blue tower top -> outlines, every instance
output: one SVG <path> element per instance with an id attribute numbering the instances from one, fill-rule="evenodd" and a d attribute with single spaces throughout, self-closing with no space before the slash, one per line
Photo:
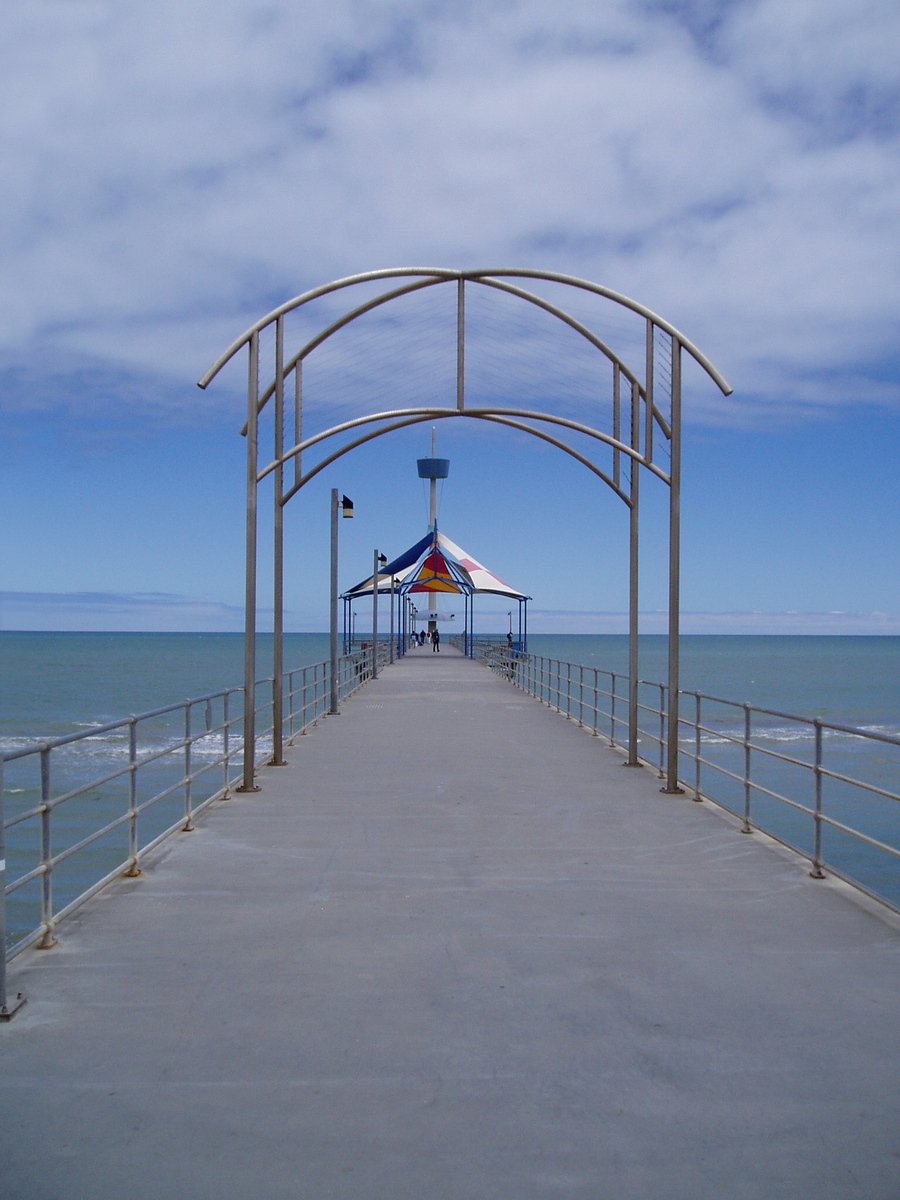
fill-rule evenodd
<path id="1" fill-rule="evenodd" d="M 417 460 L 418 476 L 423 479 L 435 480 L 447 478 L 449 473 L 450 460 L 443 458 L 423 458 Z"/>

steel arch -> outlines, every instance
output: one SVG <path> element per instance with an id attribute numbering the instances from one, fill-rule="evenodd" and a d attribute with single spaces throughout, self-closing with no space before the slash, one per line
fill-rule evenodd
<path id="1" fill-rule="evenodd" d="M 463 270 L 443 268 L 411 267 L 383 269 L 345 277 L 301 293 L 258 319 L 225 350 L 198 382 L 203 390 L 245 346 L 248 352 L 247 421 L 242 431 L 247 437 L 247 502 L 246 525 L 244 789 L 253 790 L 255 738 L 255 659 L 257 571 L 257 490 L 261 480 L 273 474 L 275 481 L 275 676 L 273 763 L 282 761 L 281 698 L 283 623 L 283 508 L 307 482 L 342 455 L 375 438 L 421 421 L 463 416 L 495 423 L 539 438 L 570 455 L 597 475 L 628 507 L 630 524 L 629 583 L 629 765 L 637 765 L 637 679 L 639 482 L 641 466 L 661 479 L 669 488 L 669 646 L 666 791 L 677 791 L 678 675 L 682 352 L 686 352 L 726 396 L 733 390 L 709 359 L 672 324 L 640 303 L 608 287 L 567 274 L 523 268 Z M 456 407 L 407 408 L 367 414 L 334 426 L 285 449 L 283 427 L 285 379 L 295 375 L 295 421 L 302 411 L 300 365 L 328 339 L 366 313 L 421 290 L 455 282 L 457 291 Z M 613 366 L 613 432 L 545 412 L 491 405 L 468 409 L 465 403 L 465 284 L 497 290 L 538 308 L 579 334 Z M 578 289 L 626 309 L 645 322 L 644 372 L 622 360 L 596 333 L 559 306 L 509 280 L 539 281 Z M 409 280 L 357 305 L 328 323 L 286 360 L 283 319 L 308 303 L 355 286 L 382 281 Z M 658 330 L 671 340 L 670 418 L 668 422 L 656 403 L 654 383 L 655 336 Z M 613 452 L 613 477 L 562 439 L 528 422 L 535 422 L 584 435 L 608 446 Z M 310 471 L 300 474 L 301 452 L 328 439 L 374 423 L 379 425 L 330 453 Z M 260 415 L 274 396 L 275 458 L 260 470 L 258 456 Z M 274 363 L 271 383 L 259 390 L 260 333 L 275 325 Z M 670 463 L 668 473 L 653 462 L 653 432 L 657 427 L 670 446 Z M 628 390 L 629 437 L 621 438 L 621 380 Z M 294 486 L 284 489 L 284 466 L 293 461 L 296 475 Z M 623 461 L 628 484 L 621 482 Z"/>

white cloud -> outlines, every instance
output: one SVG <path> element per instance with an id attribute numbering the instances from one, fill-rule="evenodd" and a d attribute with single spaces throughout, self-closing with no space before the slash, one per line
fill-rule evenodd
<path id="1" fill-rule="evenodd" d="M 244 325 L 291 294 L 339 275 L 397 263 L 542 266 L 568 271 L 618 287 L 672 320 L 709 353 L 746 397 L 810 406 L 897 400 L 895 379 L 873 390 L 853 384 L 893 355 L 899 287 L 897 221 L 900 202 L 896 72 L 897 10 L 877 0 L 756 0 L 740 5 L 569 2 L 560 9 L 536 2 L 424 5 L 410 1 L 272 8 L 237 0 L 166 0 L 151 6 L 82 3 L 17 5 L 3 17 L 6 43 L 18 49 L 4 76 L 4 281 L 0 286 L 0 353 L 17 360 L 104 363 L 193 380 Z M 41 405 L 41 388 L 24 399 L 7 389 L 10 402 Z"/>
<path id="2" fill-rule="evenodd" d="M 42 631 L 128 631 L 153 632 L 174 630 L 234 632 L 243 631 L 243 609 L 227 604 L 165 593 L 131 593 L 74 592 L 58 593 L 36 592 L 1 592 L 0 597 L 0 627 L 9 630 Z"/>
<path id="3" fill-rule="evenodd" d="M 237 606 L 169 593 L 51 592 L 7 592 L 0 592 L 0 628 L 10 631 L 130 631 L 243 632 L 243 609 Z M 879 635 L 900 636 L 900 614 L 879 612 L 689 612 L 681 613 L 681 633 L 716 635 Z M 527 628 L 531 634 L 628 634 L 628 617 L 626 612 L 555 610 L 529 607 Z M 296 631 L 323 632 L 328 628 L 325 610 L 286 610 L 286 629 Z M 669 623 L 666 612 L 648 611 L 640 614 L 640 634 L 665 634 Z M 501 606 L 493 613 L 487 609 L 476 614 L 476 629 L 480 632 L 501 627 L 506 621 L 506 610 Z M 271 612 L 263 606 L 258 609 L 262 621 L 270 620 Z"/>
<path id="4" fill-rule="evenodd" d="M 900 614 L 877 612 L 681 612 L 681 635 L 778 635 L 801 636 L 900 636 Z M 555 633 L 628 634 L 628 613 L 600 612 L 572 612 L 535 609 L 529 612 L 529 631 L 533 633 Z M 646 612 L 640 614 L 640 631 L 642 635 L 668 633 L 668 615 L 663 612 Z"/>

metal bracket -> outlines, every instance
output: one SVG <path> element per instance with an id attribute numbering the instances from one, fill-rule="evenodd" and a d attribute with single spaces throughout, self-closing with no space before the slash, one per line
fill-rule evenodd
<path id="1" fill-rule="evenodd" d="M 26 1004 L 26 998 L 24 994 L 20 992 L 16 996 L 10 1003 L 0 1006 L 0 1022 L 7 1022 Z"/>

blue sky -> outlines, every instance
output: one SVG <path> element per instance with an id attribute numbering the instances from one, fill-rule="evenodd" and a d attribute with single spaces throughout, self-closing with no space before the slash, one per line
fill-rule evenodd
<path id="1" fill-rule="evenodd" d="M 243 0 L 162 0 L 154 5 L 14 0 L 3 12 L 0 335 L 4 507 L 0 629 L 240 629 L 242 621 L 244 472 L 240 386 L 230 377 L 201 392 L 195 383 L 224 348 L 262 313 L 309 288 L 348 274 L 396 265 L 533 267 L 586 277 L 632 297 L 670 320 L 707 354 L 735 388 L 726 400 L 696 371 L 686 379 L 682 599 L 685 631 L 900 633 L 896 464 L 900 450 L 900 236 L 900 89 L 896 68 L 900 8 L 887 0 L 736 0 L 732 2 L 362 2 L 309 6 L 256 4 Z M 441 527 L 509 582 L 532 595 L 533 631 L 621 631 L 627 595 L 626 514 L 587 472 L 548 447 L 462 422 L 442 422 L 437 447 L 453 461 L 440 501 Z M 393 555 L 423 533 L 428 509 L 414 461 L 431 450 L 427 426 L 364 447 L 321 474 L 288 509 L 287 627 L 314 631 L 327 626 L 328 489 L 338 487 L 355 499 L 357 517 L 342 524 L 342 586 L 366 574 L 374 545 Z M 643 629 L 664 628 L 664 496 L 648 485 L 642 559 Z M 270 605 L 264 529 L 261 608 Z"/>

